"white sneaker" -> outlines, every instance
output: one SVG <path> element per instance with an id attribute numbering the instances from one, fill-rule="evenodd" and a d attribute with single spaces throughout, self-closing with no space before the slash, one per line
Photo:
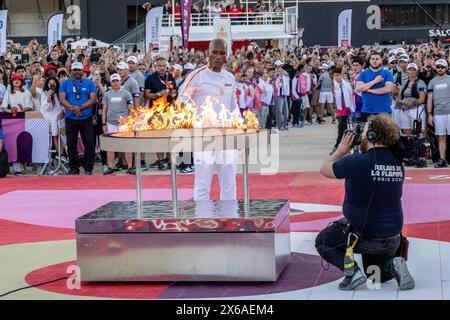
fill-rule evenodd
<path id="1" fill-rule="evenodd" d="M 404 258 L 400 257 L 397 257 L 393 259 L 393 265 L 395 273 L 395 277 L 397 281 L 400 290 L 410 290 L 414 288 L 415 286 L 415 282 L 408 270 L 406 262 Z"/>
<path id="2" fill-rule="evenodd" d="M 103 165 L 102 169 L 102 173 L 105 174 L 105 172 L 107 172 L 109 168 L 109 166 L 107 165 Z"/>

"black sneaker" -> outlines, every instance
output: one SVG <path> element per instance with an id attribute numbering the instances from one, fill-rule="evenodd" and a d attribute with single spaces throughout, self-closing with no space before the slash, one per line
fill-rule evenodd
<path id="1" fill-rule="evenodd" d="M 85 175 L 93 175 L 93 172 L 88 170 L 85 170 Z"/>
<path id="2" fill-rule="evenodd" d="M 131 167 L 127 169 L 127 174 L 134 175 L 136 175 L 136 169 L 133 167 Z"/>
<path id="3" fill-rule="evenodd" d="M 19 172 L 15 172 L 14 175 L 17 176 L 24 176 L 25 174 L 25 172 L 23 171 L 17 171 Z"/>
<path id="4" fill-rule="evenodd" d="M 427 166 L 427 164 L 425 160 L 423 159 L 418 159 L 416 162 L 415 167 L 418 168 L 426 168 Z"/>
<path id="5" fill-rule="evenodd" d="M 148 167 L 153 168 L 158 168 L 159 166 L 159 164 L 161 160 L 157 160 L 153 163 L 149 165 L 151 166 Z"/>
<path id="6" fill-rule="evenodd" d="M 354 275 L 351 277 L 345 277 L 343 281 L 339 284 L 339 289 L 343 291 L 348 291 L 353 290 L 367 282 L 367 279 L 359 268 L 358 267 L 355 271 Z"/>
<path id="7" fill-rule="evenodd" d="M 409 159 L 404 160 L 404 166 L 407 167 L 415 166 L 415 161 L 411 158 L 407 158 Z"/>
<path id="8" fill-rule="evenodd" d="M 447 163 L 446 160 L 442 159 L 438 159 L 440 160 L 435 164 L 434 168 L 442 168 L 447 167 Z"/>
<path id="9" fill-rule="evenodd" d="M 71 168 L 68 173 L 68 175 L 73 175 L 71 176 L 79 175 L 80 171 L 79 173 L 79 170 L 72 168 Z"/>
<path id="10" fill-rule="evenodd" d="M 164 160 L 161 160 L 158 166 L 158 169 L 161 171 L 168 170 L 169 166 Z"/>
<path id="11" fill-rule="evenodd" d="M 103 172 L 103 175 L 109 175 L 114 173 L 114 170 L 109 167 Z"/>

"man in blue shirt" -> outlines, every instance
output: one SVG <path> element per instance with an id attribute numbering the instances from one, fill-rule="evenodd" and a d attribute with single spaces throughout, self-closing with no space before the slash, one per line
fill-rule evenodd
<path id="1" fill-rule="evenodd" d="M 8 156 L 6 150 L 5 141 L 5 137 L 2 130 L 1 123 L 0 121 L 0 178 L 4 178 L 8 174 L 9 170 Z"/>
<path id="2" fill-rule="evenodd" d="M 87 79 L 83 79 L 83 65 L 78 62 L 74 62 L 71 67 L 72 78 L 65 81 L 60 85 L 59 96 L 62 106 L 66 109 L 65 114 L 66 131 L 69 161 L 70 170 L 68 175 L 79 175 L 79 167 L 80 165 L 77 148 L 77 141 L 80 132 L 84 147 L 84 169 L 86 175 L 92 175 L 95 156 L 95 151 L 94 128 L 91 117 L 92 113 L 92 108 L 98 98 L 96 94 L 97 90 L 93 81 Z"/>
<path id="3" fill-rule="evenodd" d="M 351 155 L 347 155 L 353 147 L 353 133 L 347 133 L 341 142 L 336 152 L 323 163 L 321 173 L 328 178 L 337 179 L 345 179 L 345 197 L 343 207 L 344 218 L 330 225 L 316 237 L 316 248 L 320 255 L 328 262 L 343 271 L 346 277 L 338 287 L 342 290 L 352 290 L 367 282 L 363 272 L 368 276 L 376 270 L 375 279 L 384 282 L 395 278 L 398 283 L 400 290 L 408 290 L 414 288 L 415 284 L 407 268 L 405 259 L 396 255 L 401 242 L 400 234 L 403 226 L 403 214 L 401 200 L 404 177 L 404 169 L 402 163 L 392 150 L 400 138 L 399 129 L 389 115 L 382 114 L 368 118 L 362 136 L 361 148 L 362 154 L 356 153 Z M 351 263 L 354 254 L 347 253 L 351 244 L 355 253 L 362 253 L 363 271 L 361 271 L 356 262 Z"/>
<path id="4" fill-rule="evenodd" d="M 369 115 L 374 115 L 384 113 L 391 113 L 391 104 L 392 92 L 394 88 L 394 81 L 393 76 L 389 71 L 382 68 L 382 55 L 379 53 L 372 53 L 369 61 L 370 67 L 362 72 L 359 77 L 356 86 L 356 91 L 362 92 L 362 100 L 363 104 L 361 114 L 361 120 L 366 122 Z"/>

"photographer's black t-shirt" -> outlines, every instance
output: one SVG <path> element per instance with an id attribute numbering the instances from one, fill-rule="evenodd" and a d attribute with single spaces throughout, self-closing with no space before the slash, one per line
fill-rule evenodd
<path id="1" fill-rule="evenodd" d="M 345 197 L 343 207 L 343 211 L 344 215 L 354 227 L 356 231 L 370 238 L 382 238 L 391 237 L 400 234 L 403 226 L 403 214 L 401 202 L 404 173 L 403 165 L 390 149 L 386 148 L 374 148 L 363 154 L 357 154 L 349 155 L 338 161 L 333 164 L 333 169 L 335 176 L 339 179 L 346 179 L 345 184 Z"/>

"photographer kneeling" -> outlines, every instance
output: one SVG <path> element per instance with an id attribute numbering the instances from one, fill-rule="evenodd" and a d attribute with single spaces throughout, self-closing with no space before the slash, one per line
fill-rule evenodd
<path id="1" fill-rule="evenodd" d="M 362 154 L 354 154 L 346 156 L 353 147 L 354 133 L 347 131 L 338 147 L 337 151 L 324 162 L 320 173 L 329 178 L 345 179 L 345 198 L 343 206 L 344 218 L 333 223 L 319 233 L 317 237 L 315 246 L 321 257 L 344 272 L 345 278 L 339 286 L 340 290 L 352 290 L 365 283 L 367 279 L 353 258 L 353 252 L 362 254 L 364 271 L 367 275 L 374 270 L 368 266 L 378 266 L 380 271 L 380 281 L 383 283 L 396 277 L 400 290 L 408 290 L 414 288 L 415 283 L 408 271 L 405 258 L 395 256 L 401 242 L 401 232 L 403 225 L 403 214 L 401 200 L 404 175 L 404 169 L 401 162 L 391 149 L 399 141 L 399 128 L 387 114 L 382 114 L 371 117 L 365 125 L 362 135 L 361 148 Z"/>

